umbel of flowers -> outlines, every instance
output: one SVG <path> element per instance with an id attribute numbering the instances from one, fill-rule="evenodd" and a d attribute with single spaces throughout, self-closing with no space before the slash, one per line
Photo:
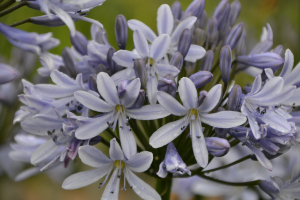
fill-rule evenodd
<path id="1" fill-rule="evenodd" d="M 115 35 L 118 46 L 117 50 L 109 44 L 107 37 L 115 37 L 110 33 L 106 33 L 104 27 L 97 21 L 86 17 L 85 13 L 91 9 L 102 4 L 104 0 L 64 1 L 46 0 L 26 1 L 19 2 L 18 7 L 25 6 L 42 11 L 46 15 L 33 17 L 10 26 L 0 23 L 0 31 L 13 46 L 38 55 L 42 67 L 37 70 L 41 76 L 51 78 L 53 84 L 43 83 L 33 84 L 23 79 L 23 93 L 18 96 L 19 100 L 23 104 L 15 114 L 14 124 L 19 124 L 24 131 L 14 136 L 15 142 L 11 143 L 13 150 L 9 153 L 10 159 L 32 163 L 34 167 L 23 171 L 14 178 L 17 182 L 43 171 L 48 171 L 62 164 L 67 169 L 71 161 L 77 158 L 94 169 L 74 174 L 66 178 L 62 184 L 63 188 L 69 190 L 80 188 L 98 182 L 100 187 L 106 186 L 101 199 L 118 199 L 122 176 L 124 181 L 122 191 L 131 188 L 141 199 L 169 199 L 172 177 L 181 178 L 189 176 L 198 176 L 211 181 L 230 186 L 253 186 L 257 185 L 274 199 L 293 199 L 300 196 L 299 175 L 299 163 L 294 166 L 291 180 L 284 182 L 278 177 L 273 177 L 272 182 L 258 179 L 240 182 L 227 181 L 210 176 L 205 172 L 218 171 L 252 158 L 252 164 L 258 161 L 265 170 L 272 170 L 272 159 L 287 154 L 290 148 L 299 143 L 300 118 L 298 110 L 300 103 L 300 65 L 294 66 L 293 53 L 288 49 L 284 52 L 282 45 L 273 48 L 273 34 L 270 24 L 266 25 L 260 42 L 251 49 L 246 49 L 246 31 L 243 23 L 236 23 L 241 9 L 240 1 L 235 0 L 231 3 L 227 0 L 221 1 L 209 19 L 205 9 L 205 0 L 193 0 L 185 11 L 178 0 L 171 6 L 164 4 L 157 9 L 157 33 L 141 21 L 134 19 L 127 20 L 123 15 L 117 16 L 115 23 Z M 28 22 L 45 26 L 57 26 L 68 25 L 72 47 L 65 47 L 61 55 L 55 55 L 47 52 L 60 43 L 51 33 L 41 34 L 31 33 L 12 27 Z M 240 144 L 249 149 L 252 153 L 230 164 L 208 170 L 204 170 L 215 158 L 224 156 Z M 15 69 L 5 64 L 0 64 L 0 83 L 4 84 L 17 78 L 19 74 Z M 83 20 L 91 23 L 91 40 L 75 29 L 74 21 L 78 20 Z M 254 81 L 243 88 L 234 82 L 236 76 L 241 70 L 255 77 Z M 143 172 L 157 179 L 157 188 L 153 188 L 135 174 Z M 126 50 L 127 37 L 133 37 L 134 50 Z M 109 157 L 93 145 L 99 144 L 109 148 Z M 3 16 L 14 10 L 10 9 L 0 12 Z M 128 26 L 133 32 L 133 36 L 128 36 Z"/>

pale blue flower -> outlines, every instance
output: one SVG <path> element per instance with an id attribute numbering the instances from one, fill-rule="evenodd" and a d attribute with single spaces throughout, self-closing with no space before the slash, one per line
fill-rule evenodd
<path id="1" fill-rule="evenodd" d="M 201 167 L 205 167 L 208 163 L 208 151 L 205 142 L 205 138 L 202 131 L 201 122 L 203 122 L 213 127 L 226 128 L 234 127 L 242 124 L 246 121 L 246 117 L 239 112 L 227 111 L 209 114 L 219 102 L 221 95 L 221 84 L 215 86 L 210 90 L 202 103 L 198 106 L 198 98 L 197 91 L 193 82 L 187 78 L 182 78 L 179 82 L 178 90 L 183 106 L 172 96 L 164 92 L 159 91 L 157 95 L 159 103 L 168 111 L 172 114 L 178 116 L 184 116 L 184 118 L 167 124 L 163 126 L 153 133 L 149 140 L 152 147 L 157 148 L 164 146 L 176 138 L 190 125 L 190 133 L 194 154 L 197 162 Z"/>

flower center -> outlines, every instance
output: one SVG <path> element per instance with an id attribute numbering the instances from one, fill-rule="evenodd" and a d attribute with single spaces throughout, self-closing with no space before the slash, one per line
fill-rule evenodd
<path id="1" fill-rule="evenodd" d="M 149 63 L 150 67 L 152 67 L 154 63 L 154 59 L 153 58 L 149 58 Z"/>
<path id="2" fill-rule="evenodd" d="M 123 106 L 122 105 L 118 105 L 117 104 L 116 109 L 118 112 L 122 112 L 123 110 Z"/>
<path id="3" fill-rule="evenodd" d="M 196 119 L 198 114 L 197 115 L 197 110 L 195 109 L 190 109 L 190 119 L 192 120 Z"/>
<path id="4" fill-rule="evenodd" d="M 115 167 L 120 168 L 122 169 L 125 165 L 125 163 L 124 162 L 120 160 L 116 160 L 114 164 Z"/>

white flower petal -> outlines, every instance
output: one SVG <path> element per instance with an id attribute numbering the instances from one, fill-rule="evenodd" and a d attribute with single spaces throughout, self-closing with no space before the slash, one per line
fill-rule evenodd
<path id="1" fill-rule="evenodd" d="M 188 110 L 183 106 L 172 96 L 165 92 L 159 91 L 157 93 L 157 98 L 159 103 L 169 112 L 174 115 L 178 116 L 182 116 L 186 114 L 187 114 Z"/>
<path id="2" fill-rule="evenodd" d="M 153 160 L 153 155 L 152 153 L 147 151 L 142 151 L 144 152 L 138 153 L 134 155 L 126 162 L 126 166 L 131 170 L 138 173 L 143 172 L 149 169 L 150 166 Z"/>
<path id="3" fill-rule="evenodd" d="M 161 200 L 161 198 L 159 194 L 153 188 L 143 181 L 138 177 L 129 169 L 125 168 L 124 173 L 127 180 L 130 185 L 137 195 L 141 197 L 142 199 L 153 200 Z"/>
<path id="4" fill-rule="evenodd" d="M 262 81 L 261 76 L 260 74 L 256 76 L 254 82 L 253 82 L 250 94 L 255 94 L 261 89 Z"/>
<path id="5" fill-rule="evenodd" d="M 272 69 L 270 68 L 266 68 L 268 69 L 264 69 L 266 75 L 268 79 L 271 79 L 275 77 Z"/>
<path id="6" fill-rule="evenodd" d="M 134 53 L 130 51 L 124 50 L 120 50 L 115 53 L 114 54 L 112 58 L 117 64 L 124 67 L 133 68 L 134 64 L 134 60 L 141 57 L 139 55 Z"/>
<path id="7" fill-rule="evenodd" d="M 54 69 L 51 73 L 50 78 L 51 76 L 52 81 L 57 85 L 62 86 L 77 86 L 75 80 L 70 77 L 67 75 L 61 72 L 56 69 Z M 46 55 L 48 55 L 47 53 Z"/>
<path id="8" fill-rule="evenodd" d="M 62 188 L 68 190 L 78 189 L 79 188 L 84 187 L 93 183 L 99 180 L 107 174 L 111 166 L 107 165 L 104 165 L 103 167 L 86 171 L 77 173 L 70 176 L 65 179 L 62 185 Z"/>
<path id="9" fill-rule="evenodd" d="M 265 156 L 262 152 L 247 141 L 246 143 L 245 143 L 248 148 L 253 151 L 253 152 L 256 156 L 257 160 L 261 163 L 263 167 L 267 168 L 268 170 L 272 170 L 272 164 Z"/>
<path id="10" fill-rule="evenodd" d="M 100 112 L 111 112 L 114 108 L 115 107 L 107 103 L 98 97 L 88 92 L 84 91 L 78 91 L 74 93 L 74 96 L 76 99 L 78 101 L 83 105 L 88 108 L 95 111 Z"/>
<path id="11" fill-rule="evenodd" d="M 264 97 L 280 93 L 283 87 L 284 83 L 283 79 L 280 77 L 276 77 L 266 82 L 266 83 L 260 91 L 252 96 L 251 95 L 251 99 L 258 98 L 264 98 Z"/>
<path id="12" fill-rule="evenodd" d="M 106 156 L 103 152 L 99 150 L 95 147 L 93 146 L 81 146 L 80 148 L 79 146 L 78 154 L 80 158 L 83 163 L 92 167 L 99 168 L 100 168 L 104 165 L 109 165 L 113 164 L 113 161 Z"/>
<path id="13" fill-rule="evenodd" d="M 151 46 L 150 49 L 149 57 L 153 58 L 156 61 L 158 61 L 166 54 L 170 44 L 170 36 L 166 34 L 163 34 L 159 36 L 153 41 Z"/>
<path id="14" fill-rule="evenodd" d="M 259 119 L 263 121 L 264 123 L 269 124 L 270 127 L 280 132 L 285 133 L 289 133 L 291 130 L 291 126 L 287 120 L 285 118 L 273 111 L 267 111 L 263 116 L 259 118 Z"/>
<path id="15" fill-rule="evenodd" d="M 124 160 L 124 157 L 123 152 L 120 146 L 114 137 L 110 142 L 109 154 L 111 159 L 115 161 L 118 160 Z"/>
<path id="16" fill-rule="evenodd" d="M 210 114 L 202 114 L 201 112 L 200 117 L 201 121 L 211 126 L 221 128 L 229 128 L 238 126 L 246 122 L 247 119 L 246 116 L 239 112 L 229 111 L 223 111 L 219 112 Z"/>
<path id="17" fill-rule="evenodd" d="M 111 176 L 109 181 L 106 186 L 101 198 L 101 200 L 118 200 L 119 189 L 120 183 L 120 177 L 118 177 L 118 168 L 115 168 L 112 175 Z"/>
<path id="18" fill-rule="evenodd" d="M 101 96 L 105 99 L 107 103 L 114 106 L 120 104 L 120 100 L 118 96 L 117 90 L 113 80 L 112 79 L 107 73 L 101 72 L 97 75 L 97 82 L 98 90 Z"/>
<path id="19" fill-rule="evenodd" d="M 294 164 L 291 177 L 290 182 L 292 183 L 299 179 L 300 177 L 300 164 L 298 163 L 296 164 Z"/>
<path id="20" fill-rule="evenodd" d="M 152 134 L 149 140 L 149 144 L 154 148 L 158 148 L 163 146 L 171 142 L 181 134 L 186 127 L 183 127 L 188 125 L 186 123 L 187 117 L 185 117 L 173 122 L 171 122 L 161 127 L 156 131 Z"/>
<path id="21" fill-rule="evenodd" d="M 39 167 L 32 167 L 34 168 L 30 168 L 23 171 L 16 176 L 14 180 L 17 182 L 23 181 L 24 180 L 28 178 L 41 172 Z"/>
<path id="22" fill-rule="evenodd" d="M 220 99 L 222 92 L 222 86 L 223 85 L 219 84 L 217 85 L 216 85 L 212 88 L 210 90 L 207 94 L 207 95 L 203 102 L 197 109 L 199 111 L 203 113 L 207 113 L 214 109 L 216 105 L 217 105 L 220 100 Z"/>
<path id="23" fill-rule="evenodd" d="M 38 147 L 33 153 L 30 160 L 33 165 L 38 165 L 40 163 L 44 161 L 54 153 L 60 146 L 56 145 L 53 141 L 52 138 L 45 143 Z"/>
<path id="24" fill-rule="evenodd" d="M 170 6 L 166 4 L 164 4 L 160 6 L 157 13 L 157 25 L 158 35 L 165 34 L 171 35 L 171 34 L 173 30 L 174 20 L 172 12 Z"/>
<path id="25" fill-rule="evenodd" d="M 300 61 L 294 68 L 292 72 L 292 73 L 287 74 L 284 78 L 285 85 L 291 85 L 299 81 L 299 76 L 298 76 L 300 73 Z"/>
<path id="26" fill-rule="evenodd" d="M 184 29 L 186 28 L 190 29 L 193 26 L 197 19 L 198 18 L 194 16 L 190 16 L 192 17 L 189 17 L 181 21 L 176 27 L 171 36 L 171 44 L 177 44 L 179 40 L 181 34 Z"/>
<path id="27" fill-rule="evenodd" d="M 119 83 L 123 80 L 131 80 L 135 78 L 136 78 L 135 72 L 133 68 L 130 68 L 126 69 L 119 71 L 110 77 L 114 80 L 115 85 L 119 85 Z"/>
<path id="28" fill-rule="evenodd" d="M 103 132 L 104 130 L 108 128 L 108 124 L 107 123 L 112 117 L 113 113 L 110 113 L 103 116 L 91 119 L 93 120 L 82 125 L 76 130 L 75 134 L 76 138 L 83 140 L 92 138 Z"/>
<path id="29" fill-rule="evenodd" d="M 144 58 L 148 56 L 149 54 L 149 46 L 147 40 L 142 32 L 138 29 L 136 29 L 133 34 L 133 39 L 135 48 L 139 55 Z"/>
<path id="30" fill-rule="evenodd" d="M 65 97 L 72 96 L 74 92 L 81 89 L 81 88 L 77 86 L 70 87 L 66 87 L 66 88 L 55 85 L 49 84 L 38 84 L 34 86 L 34 90 L 40 95 L 47 98 L 61 98 Z"/>
<path id="31" fill-rule="evenodd" d="M 191 120 L 190 125 L 190 132 L 192 139 L 192 145 L 195 158 L 198 164 L 203 168 L 204 168 L 207 166 L 208 162 L 208 152 L 205 141 L 205 138 L 202 131 L 201 123 L 196 119 L 197 120 Z"/>
<path id="32" fill-rule="evenodd" d="M 123 150 L 124 153 L 128 160 L 131 156 L 132 156 L 136 154 L 137 152 L 137 146 L 134 135 L 132 131 L 129 130 L 131 130 L 130 126 L 127 126 L 125 120 L 124 122 L 124 118 L 121 116 L 119 116 L 119 131 L 120 139 Z"/>
<path id="33" fill-rule="evenodd" d="M 139 94 L 140 89 L 141 87 L 141 83 L 139 78 L 138 78 L 134 80 L 127 86 L 125 94 L 122 100 L 122 105 L 123 105 L 127 108 L 131 107 L 135 102 Z"/>
<path id="34" fill-rule="evenodd" d="M 183 78 L 180 79 L 179 84 L 178 91 L 183 104 L 187 109 L 197 108 L 198 97 L 197 96 L 197 91 L 195 86 L 193 82 L 188 78 L 183 77 Z"/>
<path id="35" fill-rule="evenodd" d="M 294 106 L 299 106 L 300 104 L 300 88 L 298 88 L 294 91 L 296 92 L 289 98 L 283 102 L 282 103 L 283 105 Z"/>
<path id="36" fill-rule="evenodd" d="M 163 64 L 157 63 L 155 67 L 156 67 L 156 73 L 161 76 L 164 77 L 168 74 L 170 74 L 175 77 L 176 76 L 177 76 L 180 71 L 174 66 L 169 64 Z"/>
<path id="37" fill-rule="evenodd" d="M 193 44 L 192 43 L 189 49 L 185 58 L 185 61 L 193 62 L 193 63 L 202 58 L 203 58 L 206 52 L 204 48 L 200 46 Z"/>
<path id="38" fill-rule="evenodd" d="M 285 60 L 284 64 L 282 68 L 282 70 L 279 76 L 284 78 L 285 77 L 289 74 L 290 74 L 293 68 L 294 62 L 294 56 L 290 49 L 286 49 L 285 56 Z"/>
<path id="39" fill-rule="evenodd" d="M 131 30 L 135 31 L 134 30 L 138 29 L 143 32 L 144 36 L 151 42 L 157 37 L 155 33 L 153 32 L 151 28 L 150 28 L 142 22 L 134 19 L 128 21 L 128 26 Z"/>
<path id="40" fill-rule="evenodd" d="M 152 105 L 147 105 L 137 109 L 127 109 L 126 111 L 126 115 L 131 118 L 141 120 L 151 120 L 163 118 L 171 114 L 160 105 L 158 104 L 154 104 Z"/>
<path id="41" fill-rule="evenodd" d="M 147 93 L 149 102 L 151 105 L 156 104 L 157 100 L 157 97 L 156 97 L 158 81 L 156 76 L 155 75 L 155 74 L 150 75 L 152 76 L 148 76 L 147 81 Z"/>

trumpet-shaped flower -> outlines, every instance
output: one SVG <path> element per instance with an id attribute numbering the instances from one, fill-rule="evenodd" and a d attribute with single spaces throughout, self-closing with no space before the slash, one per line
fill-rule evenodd
<path id="1" fill-rule="evenodd" d="M 63 182 L 62 187 L 65 189 L 70 190 L 79 188 L 84 187 L 93 183 L 97 181 L 106 176 L 105 180 L 99 184 L 99 187 L 103 187 L 107 181 L 111 173 L 112 173 L 111 177 L 106 186 L 103 194 L 100 200 L 117 200 L 118 198 L 121 175 L 123 170 L 124 176 L 124 186 L 121 190 L 126 190 L 126 179 L 131 188 L 143 199 L 152 200 L 157 200 L 161 199 L 160 195 L 150 186 L 144 182 L 133 173 L 133 171 L 138 173 L 146 171 L 150 166 L 152 162 L 153 158 L 153 153 L 145 151 L 143 152 L 134 154 L 130 159 L 126 159 L 122 150 L 119 145 L 116 141 L 116 139 L 112 139 L 110 142 L 110 148 L 109 150 L 110 158 L 104 155 L 101 151 L 94 147 L 90 146 L 79 147 L 79 156 L 83 163 L 96 168 L 91 170 L 86 171 L 77 173 L 70 176 Z"/>
<path id="2" fill-rule="evenodd" d="M 179 82 L 178 90 L 183 106 L 172 96 L 164 92 L 158 91 L 158 101 L 164 108 L 172 114 L 178 116 L 184 116 L 184 117 L 174 122 L 169 123 L 158 129 L 150 138 L 150 145 L 156 148 L 162 147 L 175 139 L 190 125 L 190 133 L 194 154 L 197 162 L 201 167 L 205 167 L 208 163 L 208 152 L 202 130 L 201 121 L 213 127 L 226 128 L 234 127 L 245 123 L 246 117 L 239 112 L 225 111 L 209 114 L 219 102 L 221 95 L 221 84 L 215 86 L 210 90 L 202 103 L 198 106 L 198 99 L 196 87 L 190 79 L 186 78 L 182 78 Z"/>

